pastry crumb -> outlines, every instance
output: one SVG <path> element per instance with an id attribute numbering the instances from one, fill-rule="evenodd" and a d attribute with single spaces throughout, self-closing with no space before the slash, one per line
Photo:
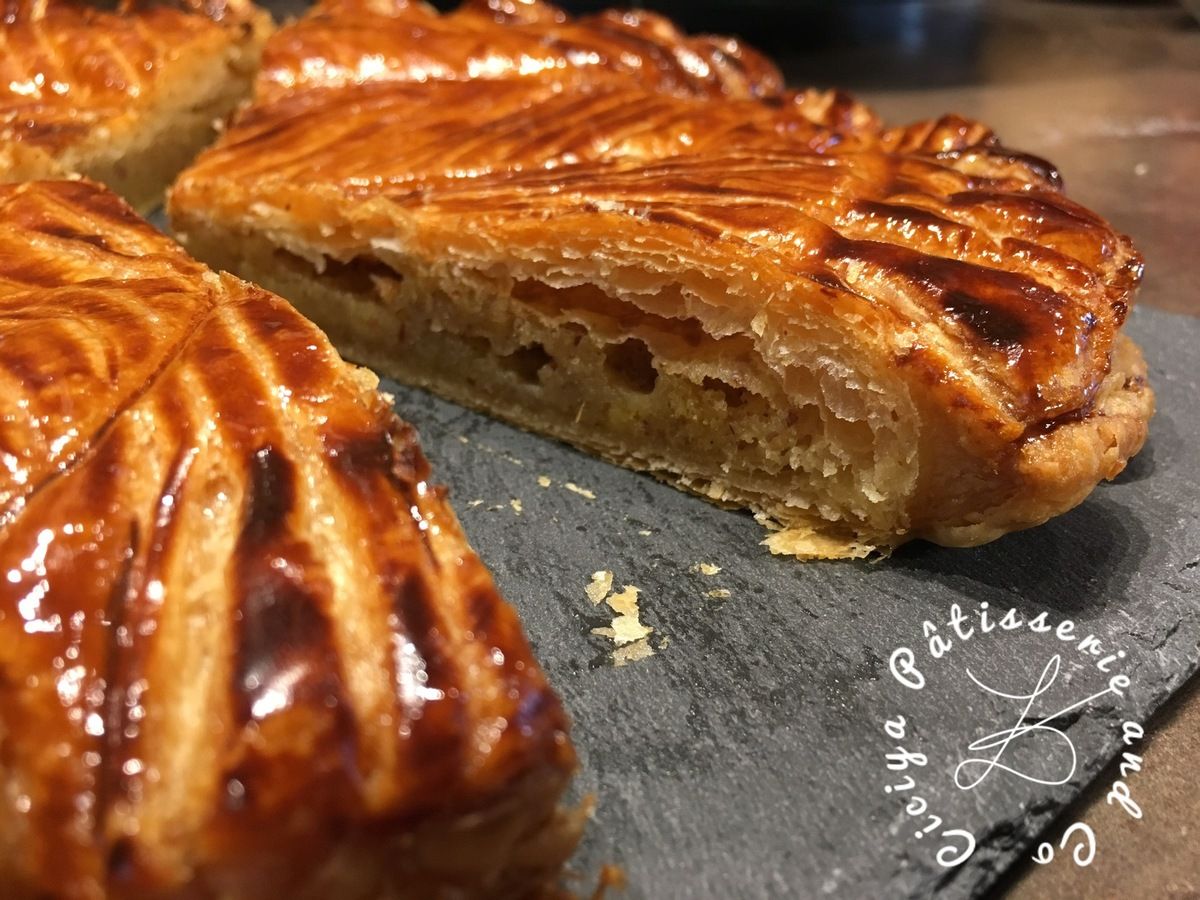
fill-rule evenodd
<path id="1" fill-rule="evenodd" d="M 789 528 L 774 531 L 760 543 L 777 555 L 790 555 L 802 559 L 859 559 L 868 557 L 876 550 L 876 546 L 844 538 L 835 537 L 819 533 L 808 527 L 793 526 Z"/>
<path id="2" fill-rule="evenodd" d="M 523 511 L 523 505 L 521 500 L 515 498 L 510 500 L 510 505 L 513 510 L 517 515 L 521 515 Z"/>
<path id="3" fill-rule="evenodd" d="M 539 486 L 543 488 L 549 488 L 552 484 L 552 480 L 548 476 L 544 475 L 539 475 L 537 479 Z"/>
<path id="4" fill-rule="evenodd" d="M 704 596 L 714 599 L 726 599 L 731 596 L 731 592 L 727 589 L 715 589 L 706 592 Z"/>
<path id="5" fill-rule="evenodd" d="M 655 629 L 641 622 L 639 604 L 640 589 L 632 585 L 625 585 L 620 592 L 610 594 L 614 573 L 605 569 L 592 574 L 589 584 L 585 586 L 585 592 L 593 605 L 597 606 L 604 600 L 614 614 L 610 625 L 592 628 L 591 634 L 611 640 L 615 644 L 612 654 L 613 665 L 620 666 L 654 655 L 656 649 L 650 645 L 649 638 Z M 665 647 L 668 642 L 664 636 L 659 643 L 659 649 Z"/>
<path id="6" fill-rule="evenodd" d="M 631 585 L 627 585 L 619 592 L 607 597 L 607 604 L 617 614 L 612 621 L 613 639 L 619 646 L 634 642 L 648 636 L 653 632 L 652 628 L 641 623 L 638 602 L 640 589 Z"/>
<path id="7" fill-rule="evenodd" d="M 722 571 L 721 567 L 715 565 L 711 563 L 701 562 L 692 567 L 692 572 L 697 572 L 705 576 L 714 576 L 718 574 Z"/>
<path id="8" fill-rule="evenodd" d="M 568 490 L 584 497 L 590 500 L 595 500 L 596 496 L 594 492 L 588 489 L 580 487 L 580 486 L 572 482 L 565 482 L 564 487 Z"/>
<path id="9" fill-rule="evenodd" d="M 613 575 L 612 571 L 603 570 L 592 573 L 591 581 L 585 588 L 585 593 L 593 605 L 599 605 L 608 594 L 612 587 Z"/>
<path id="10" fill-rule="evenodd" d="M 613 661 L 615 666 L 620 667 L 639 660 L 655 655 L 655 650 L 650 644 L 648 638 L 642 638 L 634 642 L 617 648 L 613 651 Z"/>
<path id="11" fill-rule="evenodd" d="M 481 499 L 476 499 L 468 502 L 467 506 L 473 508 L 481 505 L 484 501 Z"/>

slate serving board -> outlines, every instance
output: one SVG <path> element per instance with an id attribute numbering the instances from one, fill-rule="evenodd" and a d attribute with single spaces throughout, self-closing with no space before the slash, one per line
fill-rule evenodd
<path id="1" fill-rule="evenodd" d="M 598 809 L 574 864 L 585 875 L 614 862 L 628 873 L 630 898 L 981 895 L 1120 748 L 1123 721 L 1143 722 L 1200 664 L 1200 410 L 1200 322 L 1142 308 L 1127 327 L 1146 351 L 1159 404 L 1149 444 L 1115 483 L 1101 486 L 1080 508 L 1045 525 L 970 551 L 911 544 L 883 562 L 806 563 L 772 556 L 759 545 L 764 530 L 752 519 L 411 389 L 385 382 L 401 414 L 415 425 L 473 543 L 521 614 L 536 651 L 572 715 L 581 761 L 579 790 L 596 794 Z M 1053 654 L 1062 655 L 1062 677 L 1033 706 L 1033 720 L 1101 691 L 1112 674 L 1125 673 L 1132 684 L 1053 722 L 1074 746 L 1077 762 L 1065 784 L 1047 787 L 996 769 L 973 791 L 956 787 L 952 773 L 974 740 L 1017 722 L 1022 704 L 983 691 L 971 678 L 1008 693 L 1028 692 Z M 1106 653 L 1125 653 L 1105 674 L 1074 644 L 1025 628 L 977 633 L 937 661 L 925 650 L 924 620 L 954 639 L 946 620 L 954 603 L 976 618 L 983 601 L 998 615 L 1013 606 L 1025 621 L 1045 610 L 1050 627 L 1070 618 L 1079 637 L 1092 634 Z M 635 584 L 654 656 L 615 667 L 612 641 L 591 631 L 611 624 L 613 610 L 591 604 L 583 589 L 597 569 L 614 572 L 614 589 Z M 928 820 L 908 815 L 901 793 L 884 791 L 911 773 L 931 813 L 976 837 L 977 849 L 965 863 L 948 869 L 937 864 L 938 833 L 914 836 Z M 1002 761 L 1029 776 L 1058 781 L 1070 757 L 1063 739 L 1045 733 L 1020 735 Z M 927 685 L 920 692 L 902 686 L 889 670 L 889 658 L 900 645 L 912 648 Z M 903 772 L 888 771 L 886 757 L 898 744 L 928 760 Z M 883 732 L 886 719 L 906 719 L 906 738 L 897 742 Z M 701 562 L 721 568 L 714 576 L 693 570 Z"/>

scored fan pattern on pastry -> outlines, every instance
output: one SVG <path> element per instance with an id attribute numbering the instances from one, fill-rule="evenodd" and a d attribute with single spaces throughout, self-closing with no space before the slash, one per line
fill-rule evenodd
<path id="1" fill-rule="evenodd" d="M 408 427 L 394 416 L 371 374 L 343 363 L 321 333 L 277 296 L 197 264 L 107 191 L 84 181 L 0 185 L 0 884 L 8 900 L 31 898 L 426 898 L 452 886 L 471 896 L 506 896 L 551 881 L 578 836 L 579 820 L 555 810 L 575 763 L 562 710 L 531 655 L 517 619 L 467 544 Z"/>
<path id="2" fill-rule="evenodd" d="M 1070 509 L 1141 447 L 1153 402 L 1140 353 L 1120 332 L 1142 269 L 1129 239 L 1065 196 L 1052 165 L 1004 147 L 985 126 L 954 116 L 901 128 L 886 128 L 869 108 L 838 92 L 788 91 L 770 62 L 732 39 L 687 36 L 646 11 L 573 18 L 539 2 L 469 2 L 451 15 L 399 0 L 330 0 L 268 42 L 254 102 L 172 190 L 171 220 L 196 255 L 274 287 L 326 328 L 345 353 L 388 373 L 663 477 L 719 501 L 749 507 L 783 531 L 770 539 L 773 549 L 805 555 L 857 555 L 919 536 L 955 545 L 977 543 Z"/>

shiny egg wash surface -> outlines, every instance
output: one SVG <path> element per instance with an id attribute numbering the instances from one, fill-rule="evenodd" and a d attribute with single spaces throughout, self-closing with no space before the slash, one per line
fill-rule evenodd
<path id="1" fill-rule="evenodd" d="M 132 897 L 201 884 L 211 868 L 289 861 L 261 883 L 289 896 L 344 834 L 385 832 L 428 815 L 471 811 L 522 777 L 541 772 L 561 789 L 574 765 L 564 714 L 532 657 L 517 620 L 463 537 L 410 431 L 376 394 L 374 378 L 341 362 L 320 332 L 277 297 L 196 264 L 109 193 L 85 181 L 0 186 L 0 688 L 0 848 L 0 883 L 18 897 Z"/>

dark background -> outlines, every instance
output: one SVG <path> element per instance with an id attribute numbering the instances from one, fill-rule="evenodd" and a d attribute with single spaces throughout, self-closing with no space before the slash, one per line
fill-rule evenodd
<path id="1" fill-rule="evenodd" d="M 610 8 L 643 7 L 670 17 L 686 31 L 728 34 L 741 38 L 775 59 L 793 85 L 848 88 L 862 91 L 1039 81 L 1065 75 L 1103 74 L 1129 65 L 1162 64 L 1178 56 L 1181 63 L 1195 65 L 1195 38 L 1200 32 L 1200 0 L 836 0 L 650 0 L 636 3 L 619 0 L 560 0 L 555 5 L 573 14 L 595 13 Z M 297 0 L 259 0 L 282 21 L 298 6 Z M 456 8 L 460 0 L 433 0 L 432 5 L 445 11 Z M 1163 31 L 1177 36 L 1164 48 Z"/>
<path id="2" fill-rule="evenodd" d="M 1178 0 L 1131 0 L 1103 3 L 1074 0 L 851 0 L 653 0 L 637 3 L 621 3 L 608 0 L 566 0 L 555 4 L 572 13 L 596 12 L 613 6 L 645 7 L 670 17 L 686 30 L 735 34 L 775 57 L 795 83 L 861 88 L 888 86 L 945 86 L 993 81 L 989 61 L 1002 54 L 1008 65 L 1007 77 L 1017 79 L 1037 78 L 1066 67 L 1102 70 L 1114 62 L 1102 43 L 1090 54 L 1071 52 L 1088 46 L 1089 20 L 1121 15 L 1131 10 L 1156 11 L 1186 28 L 1192 21 Z M 1061 27 L 1043 34 L 1041 20 L 1058 19 Z M 439 0 L 433 4 L 442 9 L 455 8 L 457 0 Z"/>

